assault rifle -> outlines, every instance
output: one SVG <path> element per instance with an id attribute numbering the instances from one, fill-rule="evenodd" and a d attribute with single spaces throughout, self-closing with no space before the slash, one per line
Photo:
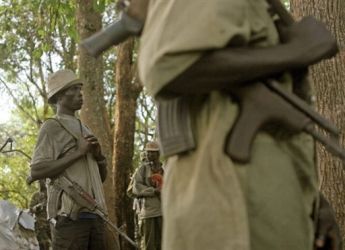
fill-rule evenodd
<path id="1" fill-rule="evenodd" d="M 86 49 L 89 54 L 95 57 L 99 55 L 104 51 L 113 45 L 116 45 L 124 41 L 128 38 L 132 36 L 139 36 L 143 28 L 145 22 L 148 4 L 149 0 L 122 0 L 119 7 L 122 11 L 120 17 L 120 19 L 106 27 L 105 29 L 98 32 L 83 41 L 82 41 L 81 45 Z"/>
<path id="2" fill-rule="evenodd" d="M 299 132 L 303 131 L 311 135 L 318 141 L 324 145 L 327 150 L 345 161 L 345 152 L 338 143 L 339 135 L 338 129 L 331 123 L 313 110 L 309 105 L 305 103 L 295 95 L 281 88 L 277 82 L 272 80 L 267 80 L 265 84 L 254 84 L 244 85 L 233 89 L 231 92 L 239 102 L 240 106 L 240 113 L 231 131 L 228 136 L 225 151 L 233 160 L 245 163 L 250 160 L 250 151 L 252 143 L 259 130 L 267 124 L 273 122 L 285 127 L 293 132 Z M 145 22 L 148 0 L 126 0 L 122 2 L 125 7 L 120 20 L 114 23 L 98 33 L 83 41 L 82 44 L 91 55 L 96 56 L 109 47 L 120 43 L 133 35 L 139 35 Z M 267 0 L 286 27 L 290 25 L 295 21 L 293 19 L 279 0 Z M 188 121 L 182 117 L 178 122 L 180 132 L 179 137 L 184 138 L 182 142 L 190 141 L 187 137 L 192 133 L 189 128 Z M 316 132 L 313 123 L 314 122 L 330 134 L 329 138 Z M 179 148 L 192 149 L 196 146 L 191 142 L 190 145 L 178 145 Z M 169 152 L 179 152 L 178 149 L 171 150 L 167 149 L 164 155 L 169 155 Z M 166 128 L 170 125 L 162 121 L 163 127 Z M 170 117 L 180 117 L 178 113 Z"/>
<path id="3" fill-rule="evenodd" d="M 328 151 L 345 161 L 345 151 L 341 148 L 337 142 L 339 132 L 337 128 L 331 123 L 312 109 L 303 101 L 293 94 L 288 92 L 281 87 L 279 83 L 273 80 L 268 80 L 267 84 L 257 84 L 240 87 L 231 91 L 234 96 L 238 99 L 240 107 L 240 113 L 229 135 L 225 150 L 232 159 L 244 163 L 249 161 L 250 157 L 251 146 L 257 132 L 265 125 L 269 123 L 275 123 L 286 128 L 292 132 L 299 132 L 303 131 L 313 136 L 318 141 L 323 144 Z M 315 123 L 331 134 L 329 138 L 320 133 L 316 133 L 313 123 Z"/>
<path id="4" fill-rule="evenodd" d="M 54 181 L 55 188 L 59 188 L 62 190 L 80 206 L 89 210 L 95 213 L 101 217 L 106 223 L 114 229 L 125 239 L 138 250 L 137 244 L 122 231 L 115 225 L 110 221 L 107 215 L 94 198 L 90 194 L 83 190 L 81 186 L 75 182 L 70 180 L 66 176 L 62 175 L 62 176 L 55 180 Z"/>

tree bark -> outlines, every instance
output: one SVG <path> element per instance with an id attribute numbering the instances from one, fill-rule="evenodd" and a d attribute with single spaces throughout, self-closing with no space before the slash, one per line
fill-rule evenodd
<path id="1" fill-rule="evenodd" d="M 117 51 L 117 60 L 115 68 L 116 76 L 115 75 L 116 89 L 115 120 L 114 147 L 113 157 L 115 192 L 115 205 L 116 219 L 119 227 L 123 228 L 132 239 L 134 239 L 134 221 L 131 198 L 127 197 L 126 192 L 132 170 L 132 162 L 134 151 L 134 140 L 136 113 L 137 103 L 137 99 L 142 88 L 139 83 L 135 80 L 133 66 L 132 56 L 134 47 L 134 42 L 132 38 L 124 43 L 118 46 Z M 124 240 L 121 238 L 121 250 L 135 249 Z"/>
<path id="2" fill-rule="evenodd" d="M 345 90 L 344 86 L 345 82 L 345 52 L 344 48 L 345 42 L 345 0 L 291 0 L 291 7 L 293 15 L 298 19 L 303 16 L 312 15 L 327 25 L 328 29 L 332 31 L 337 40 L 340 47 L 340 52 L 335 58 L 323 62 L 311 67 L 310 75 L 314 83 L 316 94 L 316 103 L 318 111 L 336 124 L 341 132 L 340 138 L 340 142 L 343 146 L 345 142 Z M 343 241 L 345 237 L 345 173 L 343 169 L 344 164 L 338 159 L 327 152 L 322 146 L 317 145 L 317 154 L 320 182 L 320 188 L 330 202 L 335 211 L 337 219 L 341 229 Z"/>
<path id="3" fill-rule="evenodd" d="M 83 107 L 81 111 L 81 119 L 93 132 L 98 139 L 101 145 L 102 151 L 106 158 L 108 163 L 108 175 L 104 185 L 105 197 L 109 215 L 111 221 L 115 222 L 115 209 L 112 205 L 114 202 L 114 189 L 112 168 L 112 137 L 108 115 L 106 111 L 104 96 L 103 80 L 103 61 L 102 57 L 95 58 L 88 55 L 85 49 L 81 47 L 79 49 L 79 65 L 78 63 L 79 75 L 84 82 L 83 87 L 83 98 L 84 100 Z M 102 24 L 101 14 L 94 9 L 94 0 L 77 0 L 77 27 L 80 39 L 81 40 L 91 35 L 102 28 Z M 109 241 L 110 241 L 112 245 L 110 249 L 114 249 L 114 242 L 112 237 Z"/>

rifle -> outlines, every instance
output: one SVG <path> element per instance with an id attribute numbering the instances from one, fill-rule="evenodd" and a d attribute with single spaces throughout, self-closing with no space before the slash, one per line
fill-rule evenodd
<path id="1" fill-rule="evenodd" d="M 313 136 L 318 141 L 323 144 L 328 151 L 345 161 L 345 151 L 341 148 L 337 142 L 339 132 L 337 128 L 327 120 L 313 110 L 303 101 L 293 94 L 286 91 L 274 80 L 269 80 L 264 84 L 257 84 L 239 87 L 231 91 L 234 96 L 238 99 L 240 107 L 240 112 L 238 117 L 228 136 L 224 151 L 234 160 L 243 163 L 249 162 L 250 158 L 251 145 L 258 131 L 265 125 L 272 122 L 280 125 L 295 133 L 303 131 Z M 330 133 L 330 138 L 316 132 L 312 122 L 314 122 L 325 130 Z"/>
<path id="2" fill-rule="evenodd" d="M 235 88 L 230 92 L 238 99 L 240 106 L 240 113 L 233 127 L 228 136 L 225 151 L 234 160 L 244 163 L 248 162 L 250 158 L 250 149 L 256 133 L 267 123 L 275 122 L 294 132 L 299 132 L 303 131 L 311 135 L 316 140 L 323 144 L 327 150 L 345 162 L 345 152 L 338 143 L 339 135 L 339 130 L 330 122 L 316 112 L 307 104 L 295 95 L 286 91 L 280 87 L 279 83 L 272 79 L 268 79 L 265 84 L 256 84 Z M 294 20 L 279 0 L 267 0 L 278 16 L 285 26 L 293 25 Z M 314 122 L 330 134 L 329 138 L 316 131 L 312 123 Z"/>
<path id="3" fill-rule="evenodd" d="M 276 81 L 270 79 L 264 84 L 253 84 L 236 88 L 230 92 L 238 99 L 240 106 L 240 113 L 234 125 L 227 138 L 225 146 L 225 151 L 233 160 L 245 163 L 250 160 L 250 149 L 255 136 L 262 127 L 268 123 L 275 122 L 286 127 L 288 129 L 297 133 L 303 131 L 311 135 L 318 141 L 322 143 L 328 151 L 339 157 L 345 162 L 345 151 L 338 145 L 339 132 L 337 128 L 313 110 L 304 102 L 295 95 L 282 89 Z M 132 35 L 139 35 L 144 24 L 146 16 L 148 1 L 142 2 L 141 9 L 136 7 L 141 0 L 132 0 L 131 2 L 125 1 L 126 8 L 120 21 L 114 23 L 104 30 L 83 41 L 82 44 L 87 50 L 89 54 L 96 56 L 112 45 L 120 43 Z M 167 151 L 166 155 L 170 155 L 177 152 L 193 149 L 195 145 L 192 142 L 188 144 L 186 138 L 190 137 L 191 133 L 185 133 L 182 131 L 191 131 L 185 125 L 183 130 L 179 129 L 183 144 L 169 143 L 163 148 L 163 153 Z M 287 26 L 291 25 L 294 21 L 292 17 L 279 0 L 267 0 L 268 2 L 279 16 L 282 22 Z M 314 122 L 325 130 L 330 133 L 330 138 L 316 132 L 312 123 Z M 129 25 L 125 25 L 127 17 L 133 22 L 137 22 L 136 32 L 131 31 Z M 107 35 L 112 36 L 111 42 L 106 44 L 102 41 Z M 173 124 L 181 124 L 179 121 Z M 136 11 L 129 11 L 132 9 L 136 9 Z M 166 124 L 163 126 L 166 130 L 166 125 L 170 125 Z M 181 120 L 186 121 L 187 117 Z M 161 137 L 166 133 L 161 133 Z M 120 27 L 126 27 L 121 30 Z M 260 113 L 257 112 L 260 107 Z"/>
<path id="4" fill-rule="evenodd" d="M 70 180 L 66 176 L 62 175 L 62 176 L 54 181 L 54 186 L 63 190 L 67 194 L 79 205 L 84 208 L 86 208 L 100 216 L 106 223 L 114 229 L 125 239 L 132 245 L 138 250 L 137 244 L 122 231 L 115 225 L 110 221 L 107 215 L 103 209 L 99 205 L 95 199 L 89 194 L 85 191 L 83 189 L 80 185 L 75 182 Z"/>
<path id="5" fill-rule="evenodd" d="M 120 19 L 106 27 L 106 28 L 94 34 L 88 38 L 82 41 L 81 46 L 83 46 L 90 55 L 96 57 L 109 48 L 113 45 L 116 45 L 124 41 L 128 38 L 132 36 L 139 36 L 143 28 L 145 22 L 148 4 L 149 0 L 124 0 L 120 2 L 120 8 L 122 11 L 120 15 Z"/>

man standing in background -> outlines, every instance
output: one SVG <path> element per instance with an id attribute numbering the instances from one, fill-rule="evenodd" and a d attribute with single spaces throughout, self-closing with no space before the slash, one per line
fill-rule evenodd
<path id="1" fill-rule="evenodd" d="M 83 103 L 82 92 L 82 82 L 72 70 L 62 69 L 49 76 L 48 81 L 48 102 L 57 106 L 57 112 L 55 117 L 47 120 L 40 129 L 31 164 L 31 176 L 33 180 L 44 179 L 48 178 L 48 219 L 55 223 L 52 233 L 53 240 L 52 244 L 53 250 L 79 249 L 84 250 L 105 250 L 105 243 L 104 238 L 105 228 L 104 221 L 95 213 L 80 205 L 70 197 L 68 193 L 61 184 L 66 180 L 71 183 L 75 183 L 97 202 L 100 208 L 106 213 L 106 207 L 102 183 L 106 177 L 106 162 L 97 139 L 92 133 L 76 116 L 76 112 L 81 109 Z"/>
<path id="2" fill-rule="evenodd" d="M 139 200 L 140 205 L 139 218 L 141 221 L 141 229 L 139 229 L 141 233 L 141 250 L 160 250 L 161 248 L 162 227 L 161 194 L 161 190 L 163 182 L 163 171 L 161 162 L 159 160 L 159 148 L 157 143 L 153 142 L 148 142 L 145 147 L 145 159 L 142 164 L 133 176 L 133 193 Z"/>

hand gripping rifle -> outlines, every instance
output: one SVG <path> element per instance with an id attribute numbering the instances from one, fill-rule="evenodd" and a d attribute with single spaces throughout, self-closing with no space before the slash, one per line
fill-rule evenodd
<path id="1" fill-rule="evenodd" d="M 313 138 L 323 144 L 328 151 L 345 161 L 345 151 L 338 145 L 339 131 L 335 126 L 316 112 L 307 104 L 295 95 L 284 90 L 275 80 L 270 79 L 264 84 L 257 84 L 239 87 L 232 90 L 232 94 L 237 98 L 240 104 L 240 113 L 227 139 L 225 150 L 230 157 L 234 160 L 244 163 L 248 162 L 250 158 L 251 145 L 258 130 L 268 123 L 274 122 L 285 127 L 293 132 L 299 132 L 303 131 L 313 136 Z M 292 17 L 279 0 L 268 0 L 272 7 L 279 16 L 282 22 L 287 26 L 291 25 L 294 21 Z M 323 134 L 317 133 L 314 127 L 313 122 L 329 133 L 329 137 L 324 136 Z"/>

